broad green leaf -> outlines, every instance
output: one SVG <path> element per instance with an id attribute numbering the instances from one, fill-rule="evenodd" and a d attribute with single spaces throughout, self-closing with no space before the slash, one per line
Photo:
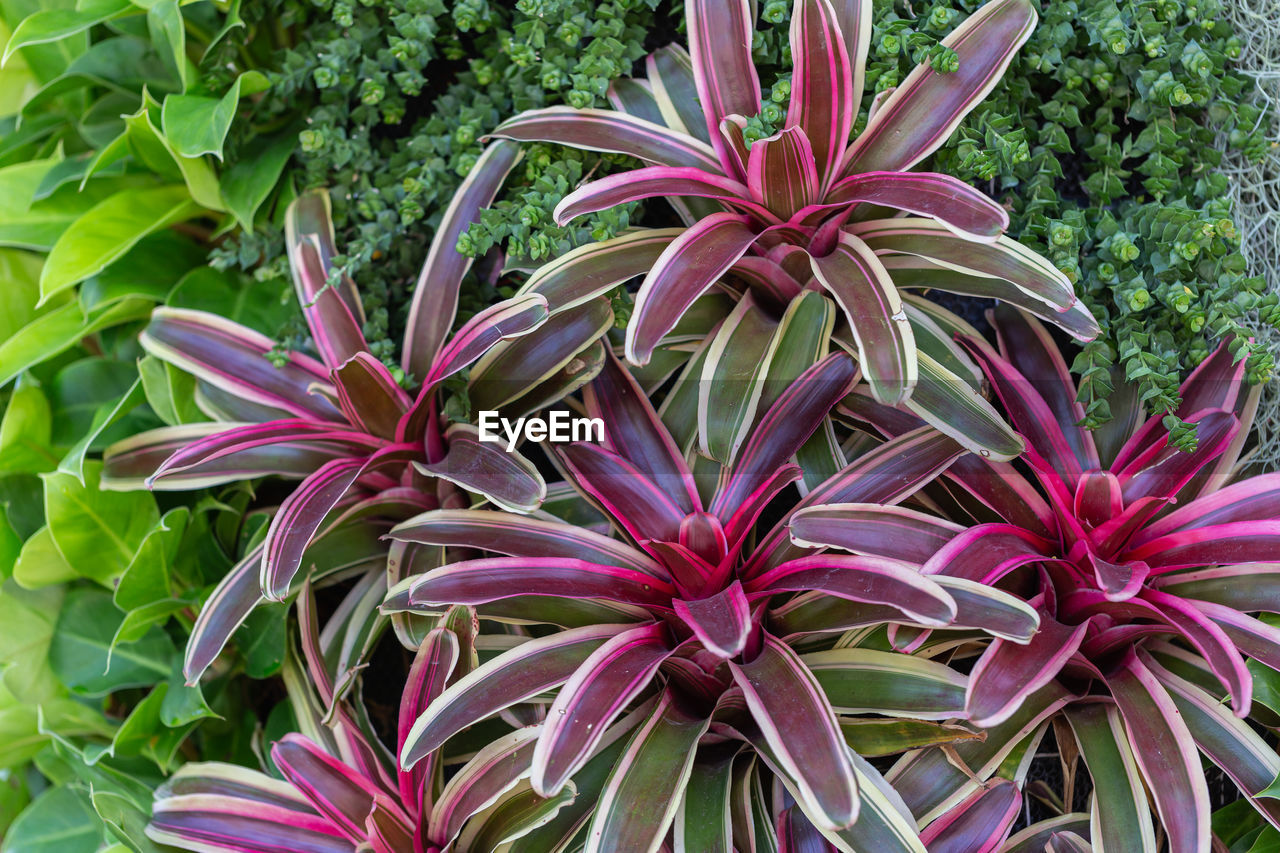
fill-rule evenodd
<path id="1" fill-rule="evenodd" d="M 24 383 L 12 393 L 0 424 L 0 474 L 23 473 L 43 473 L 56 466 L 56 456 L 51 449 L 52 416 L 49 403 L 40 387 Z"/>
<path id="2" fill-rule="evenodd" d="M 107 432 L 144 402 L 145 397 L 139 380 L 135 380 L 128 390 L 117 399 L 104 404 L 95 411 L 91 423 L 83 435 L 68 451 L 58 465 L 57 471 L 72 475 L 83 483 L 85 455 L 88 451 L 104 443 L 103 434 Z"/>
<path id="3" fill-rule="evenodd" d="M 245 230 L 251 231 L 258 210 L 276 186 L 287 162 L 297 147 L 297 129 L 291 127 L 275 135 L 255 138 L 246 151 L 231 164 L 221 177 L 220 187 L 227 208 Z"/>
<path id="4" fill-rule="evenodd" d="M 3 285 L 0 289 L 0 340 L 7 340 L 15 334 L 36 315 L 36 304 L 39 296 L 38 279 L 42 261 L 41 257 L 33 253 L 11 249 L 0 249 L 0 281 Z"/>
<path id="5" fill-rule="evenodd" d="M 104 404 L 113 403 L 126 393 L 137 379 L 136 369 L 133 363 L 98 357 L 90 357 L 75 361 L 60 370 L 49 384 L 49 397 L 52 408 L 54 423 L 52 436 L 54 445 L 65 447 L 75 443 L 91 426 L 96 411 Z"/>
<path id="6" fill-rule="evenodd" d="M 8 509 L 0 505 L 0 583 L 12 576 L 13 568 L 24 542 L 8 519 Z"/>
<path id="7" fill-rule="evenodd" d="M 70 565 L 83 576 L 108 586 L 127 569 L 145 538 L 160 519 L 153 496 L 145 492 L 103 492 L 98 487 L 102 467 L 100 462 L 92 461 L 84 465 L 84 483 L 71 475 L 59 472 L 44 475 L 46 516 L 54 543 Z"/>
<path id="8" fill-rule="evenodd" d="M 94 791 L 91 795 L 92 807 L 114 837 L 119 840 L 121 849 L 135 853 L 160 853 L 161 849 L 145 835 L 145 829 L 150 817 L 149 813 L 143 811 L 127 797 L 111 791 Z"/>
<path id="9" fill-rule="evenodd" d="M 182 726 L 200 719 L 216 716 L 206 703 L 199 684 L 187 685 L 182 672 L 181 658 L 175 654 L 172 664 L 168 686 L 160 711 L 160 717 L 164 725 L 172 728 Z"/>
<path id="10" fill-rule="evenodd" d="M 289 604 L 272 602 L 258 605 L 249 615 L 234 635 L 236 647 L 245 661 L 245 672 L 250 678 L 261 679 L 269 678 L 279 672 L 284 660 L 287 640 L 286 628 Z"/>
<path id="11" fill-rule="evenodd" d="M 80 790 L 68 787 L 51 787 L 40 795 L 14 822 L 0 847 L 0 853 L 95 853 L 103 838 L 102 825 L 87 798 Z"/>
<path id="12" fill-rule="evenodd" d="M 280 278 L 260 281 L 228 271 L 220 271 L 208 266 L 201 266 L 191 270 L 176 286 L 166 303 L 171 307 L 207 311 L 270 335 L 277 334 L 281 326 L 298 312 L 297 301 L 289 284 Z"/>
<path id="13" fill-rule="evenodd" d="M 161 121 L 161 129 L 177 155 L 188 157 L 197 157 L 211 153 L 221 161 L 226 136 L 235 117 L 241 95 L 242 83 L 247 75 L 240 75 L 222 98 L 191 95 L 170 95 L 164 99 Z"/>
<path id="14" fill-rule="evenodd" d="M 75 9 L 54 9 L 38 12 L 26 18 L 17 25 L 0 59 L 0 63 L 7 63 L 14 52 L 26 46 L 54 42 L 86 30 L 94 25 L 118 16 L 134 9 L 129 0 L 82 0 Z"/>
<path id="15" fill-rule="evenodd" d="M 76 588 L 67 593 L 49 649 L 49 661 L 54 671 L 66 686 L 76 693 L 94 696 L 130 687 L 147 686 L 167 679 L 171 673 L 175 651 L 172 643 L 163 631 L 154 627 L 140 640 L 134 643 L 117 645 L 112 651 L 112 640 L 124 615 L 112 604 L 110 593 L 88 588 Z"/>
<path id="16" fill-rule="evenodd" d="M 19 702 L 29 704 L 44 701 L 58 694 L 58 684 L 48 665 L 48 650 L 65 592 L 59 587 L 35 591 L 23 589 L 11 580 L 0 586 L 0 624 L 5 627 L 0 633 L 0 667 L 3 671 L 3 687 Z"/>
<path id="17" fill-rule="evenodd" d="M 52 307 L 0 343 L 0 385 L 5 384 L 23 371 L 71 347 L 84 338 L 106 328 L 130 321 L 147 318 L 154 304 L 146 300 L 129 299 L 86 313 L 74 301 Z"/>
<path id="18" fill-rule="evenodd" d="M 189 74 L 185 46 L 185 29 L 178 0 L 160 0 L 148 6 L 147 12 L 147 24 L 152 42 L 181 81 L 184 90 L 187 86 Z"/>
<path id="19" fill-rule="evenodd" d="M 196 384 L 193 376 L 150 354 L 138 361 L 138 369 L 147 402 L 158 417 L 168 425 L 177 425 L 208 420 L 195 404 L 194 395 Z"/>
<path id="20" fill-rule="evenodd" d="M 173 592 L 170 579 L 172 562 L 182 542 L 191 514 L 187 507 L 177 507 L 166 512 L 153 529 L 148 532 L 116 587 L 113 601 L 119 609 L 126 612 L 169 598 Z"/>
<path id="21" fill-rule="evenodd" d="M 74 568 L 69 564 L 58 550 L 47 527 L 43 527 L 24 542 L 13 567 L 13 580 L 24 588 L 33 590 L 64 583 L 79 577 Z"/>
<path id="22" fill-rule="evenodd" d="M 178 153 L 167 138 L 162 134 L 157 122 L 161 121 L 162 109 L 145 90 L 142 105 L 136 112 L 124 117 L 130 149 L 154 171 L 169 181 L 180 176 L 186 184 L 192 199 L 208 209 L 221 212 L 225 209 L 215 173 L 204 157 L 187 157 Z"/>
<path id="23" fill-rule="evenodd" d="M 4 836 L 11 823 L 30 801 L 30 794 L 23 774 L 11 773 L 13 774 L 0 774 L 0 839 Z M 0 709 L 0 718 L 4 712 Z"/>
<path id="24" fill-rule="evenodd" d="M 122 257 L 82 283 L 79 290 L 79 297 L 82 307 L 87 311 L 127 298 L 140 298 L 163 302 L 178 280 L 189 270 L 207 262 L 207 251 L 192 240 L 171 230 L 164 230 L 144 237 Z"/>
<path id="25" fill-rule="evenodd" d="M 46 725 L 72 736 L 112 736 L 112 727 L 98 711 L 80 702 L 65 698 L 46 700 L 38 705 L 18 701 L 0 686 L 0 768 L 13 768 L 25 763 L 41 753 L 47 746 L 50 737 L 40 731 L 40 719 L 42 714 Z"/>
<path id="26" fill-rule="evenodd" d="M 170 185 L 156 188 L 120 192 L 95 206 L 72 224 L 55 243 L 43 268 L 40 283 L 42 301 L 98 272 L 122 256 L 145 236 L 183 221 L 198 213 L 199 208 L 183 185 Z"/>
<path id="27" fill-rule="evenodd" d="M 36 197 L 43 181 L 61 162 L 55 158 L 17 163 L 0 169 L 0 196 L 6 200 L 0 207 L 0 245 L 42 251 L 48 251 L 72 223 L 95 205 L 127 185 L 132 179 L 108 178 L 88 183 L 82 191 L 74 185 L 62 185 L 43 198 Z"/>

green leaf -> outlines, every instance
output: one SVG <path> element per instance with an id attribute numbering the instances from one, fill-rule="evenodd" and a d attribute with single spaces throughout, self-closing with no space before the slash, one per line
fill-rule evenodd
<path id="1" fill-rule="evenodd" d="M 286 649 L 288 604 L 272 602 L 258 605 L 249 615 L 234 635 L 236 646 L 245 661 L 245 673 L 252 679 L 266 679 L 278 673 L 283 663 Z"/>
<path id="2" fill-rule="evenodd" d="M 84 482 L 84 466 L 86 453 L 101 442 L 103 434 L 133 411 L 145 401 L 140 380 L 135 380 L 128 390 L 116 400 L 104 404 L 95 410 L 91 424 L 84 434 L 70 449 L 59 463 L 57 471 L 75 476 L 80 482 Z"/>
<path id="3" fill-rule="evenodd" d="M 21 551 L 23 541 L 9 520 L 7 507 L 0 506 L 0 583 L 12 576 L 14 565 Z"/>
<path id="4" fill-rule="evenodd" d="M 186 56 L 185 29 L 177 0 L 159 0 L 147 9 L 147 23 L 152 42 L 170 67 L 177 75 L 185 90 L 188 84 L 188 61 Z"/>
<path id="5" fill-rule="evenodd" d="M 33 590 L 74 580 L 78 575 L 73 567 L 69 564 L 58 550 L 47 527 L 42 527 L 24 543 L 13 566 L 13 579 L 24 588 Z"/>
<path id="6" fill-rule="evenodd" d="M 289 128 L 275 135 L 255 138 L 244 153 L 234 161 L 221 177 L 220 188 L 227 207 L 246 231 L 253 230 L 256 213 L 275 187 L 289 159 L 297 147 L 298 133 L 296 128 Z"/>
<path id="7" fill-rule="evenodd" d="M 53 469 L 56 456 L 51 449 L 52 416 L 48 401 L 40 388 L 24 383 L 12 393 L 0 424 L 0 474 L 23 473 L 42 473 Z"/>
<path id="8" fill-rule="evenodd" d="M 109 592 L 87 588 L 77 588 L 68 592 L 49 648 L 49 661 L 54 671 L 65 685 L 76 693 L 94 696 L 132 687 L 151 685 L 169 678 L 175 654 L 172 643 L 163 631 L 154 627 L 139 641 L 112 647 L 112 640 L 124 616 L 113 605 Z"/>
<path id="9" fill-rule="evenodd" d="M 49 396 L 54 417 L 53 444 L 64 447 L 75 443 L 91 426 L 96 411 L 102 406 L 119 400 L 137 380 L 136 368 L 133 363 L 98 357 L 90 357 L 75 361 L 60 370 L 49 384 Z"/>
<path id="10" fill-rule="evenodd" d="M 43 198 L 36 197 L 44 180 L 63 161 L 52 158 L 18 163 L 0 169 L 0 196 L 6 200 L 0 207 L 0 245 L 43 251 L 50 249 L 65 230 L 89 209 L 126 185 L 134 179 L 106 178 L 88 183 L 82 191 L 74 185 L 62 185 Z"/>
<path id="11" fill-rule="evenodd" d="M 127 298 L 143 298 L 158 302 L 164 301 L 176 283 L 189 270 L 207 262 L 207 251 L 192 240 L 171 230 L 163 230 L 145 237 L 119 259 L 81 284 L 79 296 L 82 307 L 87 311 Z"/>
<path id="12" fill-rule="evenodd" d="M 0 623 L 6 627 L 0 634 L 0 667 L 3 671 L 3 686 L 19 702 L 30 704 L 41 702 L 59 694 L 57 681 L 49 667 L 47 658 L 49 646 L 65 592 L 59 587 L 36 591 L 25 590 L 12 581 L 7 581 L 0 588 Z"/>
<path id="13" fill-rule="evenodd" d="M 170 307 L 207 311 L 270 335 L 276 335 L 282 325 L 297 314 L 297 302 L 288 283 L 281 279 L 256 280 L 227 271 L 220 271 L 208 266 L 194 268 L 182 278 L 171 294 L 167 302 Z"/>
<path id="14" fill-rule="evenodd" d="M 0 340 L 8 340 L 36 316 L 36 304 L 39 296 L 38 281 L 42 260 L 37 254 L 9 249 L 0 249 L 0 280 L 5 284 L 0 289 Z M 4 186 L 0 186 L 1 194 Z"/>
<path id="15" fill-rule="evenodd" d="M 54 9 L 38 12 L 24 19 L 16 26 L 0 60 L 0 64 L 6 63 L 16 50 L 27 46 L 54 42 L 83 31 L 97 24 L 125 13 L 134 8 L 128 0 L 82 0 L 75 9 Z"/>
<path id="16" fill-rule="evenodd" d="M 95 853 L 103 839 L 101 824 L 86 796 L 76 789 L 68 787 L 53 787 L 41 794 L 14 822 L 0 847 L 0 853 Z"/>
<path id="17" fill-rule="evenodd" d="M 51 249 L 40 278 L 41 301 L 97 273 L 122 256 L 145 236 L 190 218 L 200 211 L 183 184 L 120 192 L 93 207 L 66 230 Z"/>
<path id="18" fill-rule="evenodd" d="M 94 791 L 91 795 L 92 806 L 111 834 L 121 842 L 125 850 L 135 853 L 160 853 L 160 848 L 145 835 L 145 829 L 150 817 L 149 813 L 144 813 L 128 798 L 112 791 Z"/>
<path id="19" fill-rule="evenodd" d="M 128 299 L 85 313 L 75 301 L 52 307 L 0 343 L 0 385 L 5 384 L 23 371 L 71 347 L 84 338 L 106 328 L 150 316 L 153 303 L 147 300 Z"/>
<path id="20" fill-rule="evenodd" d="M 177 154 L 187 157 L 196 157 L 211 153 L 221 161 L 226 136 L 235 117 L 241 94 L 242 82 L 247 75 L 239 76 L 224 96 L 219 98 L 191 95 L 170 95 L 164 99 L 161 120 L 161 129 Z"/>
<path id="21" fill-rule="evenodd" d="M 84 482 L 71 475 L 60 472 L 44 475 L 46 515 L 51 536 L 59 551 L 80 575 L 110 586 L 128 568 L 144 539 L 160 519 L 153 496 L 144 492 L 105 492 L 98 490 L 102 464 L 92 460 L 84 465 Z"/>
<path id="22" fill-rule="evenodd" d="M 147 402 L 158 417 L 168 425 L 176 425 L 206 421 L 206 417 L 195 404 L 194 395 L 196 383 L 192 375 L 148 354 L 138 362 L 138 369 Z"/>
<path id="23" fill-rule="evenodd" d="M 166 512 L 153 529 L 148 532 L 116 587 L 113 599 L 119 610 L 126 612 L 172 597 L 173 592 L 170 579 L 172 562 L 178 551 L 191 516 L 188 507 L 177 507 Z"/>
<path id="24" fill-rule="evenodd" d="M 142 106 L 134 113 L 125 117 L 130 149 L 154 171 L 169 181 L 181 176 L 195 201 L 208 209 L 221 212 L 225 209 L 215 173 L 204 157 L 186 157 L 177 152 L 156 123 L 163 109 L 144 90 Z"/>

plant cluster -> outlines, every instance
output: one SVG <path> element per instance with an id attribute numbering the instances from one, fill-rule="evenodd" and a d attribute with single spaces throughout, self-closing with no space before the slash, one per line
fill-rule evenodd
<path id="1" fill-rule="evenodd" d="M 5 72 L 31 91 L 4 130 L 0 178 L 20 204 L 0 225 L 0 269 L 13 280 L 0 357 L 6 393 L 0 453 L 0 852 L 497 853 L 501 851 L 1204 852 L 1275 842 L 1280 784 L 1280 475 L 1241 476 L 1268 354 L 1240 334 L 1243 313 L 1269 310 L 1240 265 L 1220 186 L 1200 148 L 1217 131 L 1255 145 L 1237 79 L 1220 71 L 1230 35 L 1192 4 L 1036 8 L 1032 0 L 908 8 L 845 0 L 687 0 L 678 23 L 639 2 L 270 2 L 255 6 L 86 0 L 73 9 L 16 2 Z M 554 406 L 604 425 L 597 440 L 491 442 L 479 413 L 517 421 Z M 1202 756 L 1228 778 L 1241 801 L 1213 816 Z M 1050 743 L 1064 767 L 1061 791 L 1032 781 L 1032 766 Z M 940 294 L 993 305 L 979 325 L 932 300 Z M 1091 159 L 1077 176 L 1058 172 L 1056 155 L 1081 145 Z"/>

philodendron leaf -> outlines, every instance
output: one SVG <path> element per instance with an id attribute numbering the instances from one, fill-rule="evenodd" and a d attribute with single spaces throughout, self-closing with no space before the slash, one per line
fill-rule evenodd
<path id="1" fill-rule="evenodd" d="M 177 154 L 187 157 L 196 157 L 211 153 L 222 161 L 224 143 L 237 109 L 243 90 L 247 87 L 255 92 L 264 88 L 258 72 L 249 72 L 239 76 L 222 98 L 193 95 L 169 95 L 164 101 L 161 117 L 161 129 Z"/>
<path id="2" fill-rule="evenodd" d="M 255 138 L 243 156 L 237 158 L 221 176 L 220 187 L 226 206 L 245 230 L 251 231 L 258 210 L 276 186 L 286 164 L 299 144 L 296 128 L 289 128 L 272 136 Z"/>
<path id="3" fill-rule="evenodd" d="M 56 454 L 50 449 L 52 418 L 49 404 L 41 388 L 31 385 L 23 385 L 12 392 L 0 424 L 0 475 L 19 473 L 40 473 L 50 470 L 55 464 Z"/>
<path id="4" fill-rule="evenodd" d="M 76 588 L 67 593 L 49 648 L 50 664 L 62 682 L 73 691 L 86 695 L 100 695 L 129 687 L 146 686 L 167 679 L 172 671 L 175 651 L 171 641 L 159 628 L 153 628 L 138 642 L 118 645 L 112 651 L 112 640 L 124 616 L 114 605 L 108 592 L 87 588 Z"/>
<path id="5" fill-rule="evenodd" d="M 108 585 L 127 569 L 145 538 L 160 519 L 153 497 L 147 492 L 105 492 L 99 490 L 101 462 L 85 462 L 83 482 L 71 475 L 60 472 L 44 475 L 45 506 L 50 534 L 58 550 L 80 575 Z"/>
<path id="6" fill-rule="evenodd" d="M 10 580 L 0 587 L 0 624 L 5 626 L 0 635 L 0 661 L 2 688 L 23 704 L 41 702 L 58 695 L 57 680 L 50 671 L 47 661 L 48 649 L 65 591 L 59 587 L 29 592 Z"/>
<path id="7" fill-rule="evenodd" d="M 96 853 L 103 840 L 102 824 L 94 812 L 86 794 L 73 786 L 50 787 L 28 807 L 14 822 L 6 834 L 0 853 Z"/>
<path id="8" fill-rule="evenodd" d="M 134 8 L 128 0 L 88 0 L 77 4 L 75 9 L 65 8 L 49 9 L 32 14 L 17 24 L 4 50 L 0 65 L 7 63 L 14 53 L 23 47 L 57 41 L 85 30 L 97 24 L 125 13 Z"/>
<path id="9" fill-rule="evenodd" d="M 78 576 L 75 570 L 58 551 L 47 526 L 41 528 L 24 542 L 13 566 L 13 578 L 16 583 L 24 588 L 32 590 L 68 582 Z"/>
<path id="10" fill-rule="evenodd" d="M 189 80 L 188 62 L 185 49 L 185 29 L 178 0 L 160 0 L 149 5 L 147 13 L 147 24 L 151 39 L 164 58 L 166 63 L 176 74 L 185 90 Z"/>
<path id="11" fill-rule="evenodd" d="M 96 273 L 123 255 L 145 236 L 193 217 L 200 210 L 185 185 L 169 185 L 154 188 L 119 192 L 89 210 L 65 231 L 51 249 L 40 278 L 41 302 L 46 301 L 55 294 Z"/>

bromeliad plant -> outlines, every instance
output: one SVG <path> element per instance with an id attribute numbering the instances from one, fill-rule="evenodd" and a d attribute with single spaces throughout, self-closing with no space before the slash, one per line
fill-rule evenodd
<path id="1" fill-rule="evenodd" d="M 873 4 L 797 0 L 792 13 L 790 103 L 783 129 L 748 145 L 743 128 L 761 110 L 761 89 L 751 57 L 752 11 L 746 0 L 700 0 L 685 4 L 691 56 L 667 49 L 650 59 L 650 80 L 620 88 L 614 101 L 637 113 L 556 107 L 524 113 L 498 127 L 495 136 L 628 154 L 652 165 L 588 183 L 564 199 L 555 213 L 559 222 L 626 202 L 657 196 L 678 197 L 689 228 L 639 231 L 569 253 L 532 277 L 523 291 L 544 293 L 554 311 L 643 273 L 626 336 L 626 357 L 638 366 L 647 363 L 658 344 L 697 299 L 727 275 L 726 287 L 783 307 L 807 288 L 827 292 L 842 306 L 864 372 L 878 401 L 893 405 L 908 398 L 920 377 L 916 343 L 898 292 L 899 270 L 909 282 L 941 272 L 931 287 L 1027 304 L 1084 341 L 1098 333 L 1093 318 L 1077 304 L 1069 280 L 1047 260 L 1003 235 L 1009 221 L 1004 208 L 968 185 L 945 174 L 908 171 L 933 153 L 993 86 L 1036 23 L 1036 13 L 1028 0 L 997 0 L 983 7 L 943 41 L 955 62 L 943 69 L 921 64 L 898 87 L 876 103 L 861 135 L 850 141 L 861 100 Z M 908 218 L 884 218 L 895 208 Z"/>
<path id="2" fill-rule="evenodd" d="M 951 467 L 946 476 L 1001 520 L 964 528 L 922 512 L 870 507 L 829 508 L 792 520 L 792 536 L 870 554 L 901 554 L 892 537 L 907 530 L 934 543 L 918 562 L 925 576 L 963 578 L 1020 592 L 1039 613 L 1040 629 L 1028 645 L 994 640 L 972 666 L 966 706 L 969 721 L 989 728 L 986 742 L 957 748 L 975 778 L 960 773 L 945 757 L 920 754 L 890 774 L 914 813 L 927 821 L 953 807 L 977 808 L 977 778 L 984 778 L 1062 707 L 1094 781 L 1093 841 L 1100 849 L 1157 850 L 1143 785 L 1150 791 L 1173 851 L 1209 850 L 1209 798 L 1196 747 L 1221 767 L 1269 821 L 1280 819 L 1272 801 L 1257 797 L 1280 773 L 1280 757 L 1248 726 L 1253 679 L 1245 658 L 1280 667 L 1280 629 L 1249 614 L 1280 611 L 1275 556 L 1280 550 L 1280 476 L 1269 474 L 1232 483 L 1257 398 L 1242 393 L 1244 362 L 1234 362 L 1232 345 L 1223 344 L 1182 385 L 1179 418 L 1195 427 L 1197 443 L 1188 451 L 1176 446 L 1159 416 L 1140 421 L 1138 404 L 1122 416 L 1116 435 L 1096 435 L 1078 426 L 1083 414 L 1063 359 L 1044 328 L 1027 316 L 1003 307 L 997 314 L 998 351 L 977 338 L 966 341 L 1028 445 L 1024 458 L 1032 478 L 1007 465 L 974 458 Z M 865 401 L 852 407 L 890 434 L 912 425 L 897 414 Z M 1012 814 L 986 829 L 995 837 L 1009 829 Z M 898 637 L 904 647 L 917 646 L 921 637 Z"/>
<path id="3" fill-rule="evenodd" d="M 337 698 L 335 676 L 325 656 L 333 654 L 316 624 L 315 601 L 308 590 L 298 598 L 305 671 L 290 660 L 285 674 L 292 708 L 302 731 L 286 735 L 270 747 L 271 762 L 281 778 L 257 770 L 216 762 L 188 763 L 158 791 L 147 836 L 157 843 L 184 850 L 235 853 L 353 853 L 358 850 L 391 853 L 455 851 L 459 853 L 490 853 L 546 821 L 574 797 L 572 785 L 552 800 L 536 796 L 527 780 L 536 727 L 514 732 L 479 751 L 445 785 L 438 753 L 408 771 L 387 767 L 388 752 L 361 724 L 363 717 L 349 701 Z M 402 747 L 415 719 L 440 692 L 471 669 L 474 652 L 473 612 L 455 607 L 423 639 L 408 674 L 401 700 L 397 738 Z"/>
<path id="4" fill-rule="evenodd" d="M 321 360 L 293 351 L 272 364 L 273 346 L 265 336 L 215 315 L 193 310 L 159 309 L 141 337 L 146 351 L 197 376 L 200 404 L 215 421 L 152 430 L 112 446 L 106 453 L 105 488 L 191 489 L 270 475 L 299 478 L 302 482 L 281 504 L 268 529 L 257 565 L 241 565 L 220 589 L 241 588 L 243 571 L 258 570 L 262 595 L 279 600 L 287 596 L 307 548 L 321 531 L 349 519 L 402 519 L 427 509 L 465 503 L 463 488 L 507 509 L 528 512 L 539 505 L 546 485 L 530 461 L 480 441 L 473 426 L 449 422 L 441 407 L 441 385 L 499 343 L 539 328 L 547 319 L 546 302 L 541 296 L 521 296 L 481 311 L 450 338 L 461 282 L 472 262 L 455 251 L 456 238 L 491 200 L 521 153 L 513 143 L 502 142 L 487 149 L 444 217 L 420 277 L 409 316 L 400 370 L 393 371 L 370 353 L 362 335 L 362 308 L 352 282 L 333 273 L 334 246 L 327 193 L 308 193 L 292 203 L 287 217 L 289 250 L 296 291 Z M 592 343 L 600 333 L 599 325 L 561 322 L 534 345 L 562 360 Z M 207 651 L 188 661 L 187 678 L 195 678 L 209 659 Z M 552 384 L 582 380 L 562 372 L 547 380 Z M 418 385 L 415 396 L 403 389 L 400 379 Z M 215 593 L 213 601 L 244 600 Z"/>
<path id="5" fill-rule="evenodd" d="M 837 353 L 817 362 L 781 393 L 753 430 L 732 467 L 696 477 L 637 383 L 613 356 L 583 396 L 587 413 L 605 421 L 605 445 L 581 443 L 551 447 L 569 482 L 616 524 L 621 540 L 546 518 L 476 510 L 435 510 L 393 528 L 392 538 L 423 545 L 472 547 L 504 555 L 454 562 L 408 579 L 390 592 L 384 610 L 431 612 L 450 604 L 474 605 L 482 617 L 554 624 L 567 629 L 518 644 L 447 689 L 416 722 L 399 757 L 411 768 L 467 726 L 559 687 L 532 753 L 533 789 L 554 797 L 595 754 L 613 719 L 654 691 L 661 697 L 609 773 L 586 836 L 587 851 L 655 850 L 684 802 L 676 833 L 731 844 L 734 830 L 724 813 L 703 807 L 686 788 L 702 750 L 727 741 L 749 744 L 794 797 L 806 826 L 853 850 L 919 850 L 913 822 L 869 765 L 850 752 L 835 713 L 838 707 L 889 709 L 902 706 L 903 693 L 878 705 L 879 693 L 859 676 L 886 667 L 905 683 L 940 678 L 954 688 L 956 675 L 940 665 L 883 652 L 874 664 L 808 660 L 792 647 L 809 634 L 849 627 L 821 623 L 823 600 L 832 598 L 866 607 L 872 621 L 888 619 L 919 626 L 988 625 L 1021 643 L 1035 631 L 1035 613 L 1010 595 L 966 580 L 927 579 L 901 560 L 807 552 L 788 541 L 785 525 L 761 526 L 762 514 L 838 501 L 901 501 L 962 453 L 957 443 L 927 427 L 876 448 L 797 501 L 787 497 L 800 469 L 788 461 L 854 383 L 856 369 L 848 355 Z M 958 716 L 959 707 L 947 707 L 925 719 Z"/>

